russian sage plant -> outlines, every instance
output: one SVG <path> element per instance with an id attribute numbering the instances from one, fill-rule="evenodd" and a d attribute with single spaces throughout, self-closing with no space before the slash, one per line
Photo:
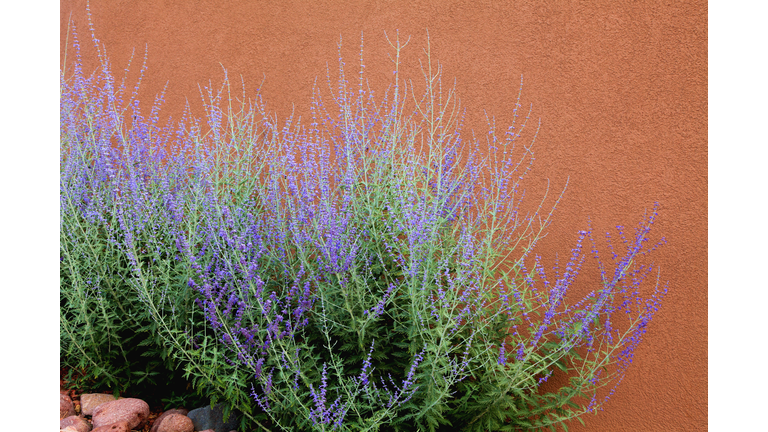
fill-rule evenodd
<path id="1" fill-rule="evenodd" d="M 182 368 L 200 392 L 244 414 L 243 426 L 265 430 L 428 431 L 444 430 L 493 431 L 551 428 L 601 408 L 622 378 L 665 292 L 648 260 L 650 229 L 657 215 L 655 206 L 631 236 L 620 227 L 621 246 L 611 247 L 612 265 L 602 264 L 591 230 L 580 232 L 564 267 L 546 270 L 534 249 L 548 228 L 561 194 L 550 205 L 546 196 L 532 206 L 524 201 L 523 179 L 530 170 L 537 127 L 526 141 L 530 110 L 522 115 L 519 95 L 513 111 L 514 123 L 499 137 L 492 123 L 484 144 L 462 133 L 462 115 L 454 89 L 443 89 L 440 68 L 434 70 L 427 50 L 423 89 L 403 79 L 399 68 L 402 43 L 394 41 L 394 82 L 379 99 L 367 86 L 362 65 L 353 85 L 340 57 L 337 83 L 328 76 L 327 96 L 315 88 L 309 119 L 290 119 L 282 126 L 268 115 L 260 98 L 233 100 L 227 76 L 218 92 L 209 85 L 204 91 L 205 123 L 186 112 L 176 129 L 158 127 L 156 108 L 145 122 L 135 105 L 119 101 L 106 59 L 102 58 L 101 82 L 87 80 L 77 68 L 71 81 L 62 81 L 62 294 L 62 343 L 71 351 L 84 344 L 105 353 L 102 361 L 118 361 L 122 346 L 83 330 L 97 322 L 100 327 L 125 326 L 128 317 L 149 322 L 147 342 L 166 354 L 171 368 Z M 569 295 L 589 254 L 601 271 L 601 283 L 582 299 Z M 96 245 L 114 255 L 121 266 L 107 268 L 94 258 Z M 541 384 L 559 373 L 567 384 L 551 394 Z M 103 291 L 119 283 L 120 296 L 107 306 Z M 131 107 L 133 124 L 125 123 L 123 111 Z M 137 312 L 116 313 L 127 303 Z M 655 287 L 649 296 L 644 286 L 648 278 Z"/>

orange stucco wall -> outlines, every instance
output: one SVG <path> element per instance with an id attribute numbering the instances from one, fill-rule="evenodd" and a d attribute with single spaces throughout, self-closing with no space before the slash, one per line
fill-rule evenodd
<path id="1" fill-rule="evenodd" d="M 441 61 L 445 80 L 455 79 L 462 105 L 467 109 L 466 128 L 485 133 L 484 110 L 501 126 L 508 125 L 522 74 L 525 80 L 522 103 L 534 105 L 533 117 L 541 119 L 542 128 L 536 142 L 537 156 L 530 187 L 540 192 L 548 177 L 557 191 L 570 176 L 570 184 L 548 236 L 538 249 L 543 256 L 565 255 L 574 244 L 576 233 L 590 222 L 598 234 L 619 223 L 632 227 L 655 201 L 660 201 L 661 217 L 654 229 L 669 241 L 655 256 L 671 289 L 621 386 L 600 415 L 584 417 L 586 425 L 570 424 L 573 431 L 698 431 L 707 429 L 707 107 L 707 2 L 699 0 L 688 2 L 620 1 L 414 1 L 336 1 L 104 0 L 91 2 L 91 9 L 97 37 L 104 43 L 115 70 L 124 68 L 134 47 L 137 53 L 132 69 L 138 72 L 146 43 L 148 47 L 148 68 L 140 95 L 145 113 L 157 93 L 169 82 L 164 112 L 178 118 L 187 98 L 196 116 L 203 116 L 197 84 L 220 83 L 223 64 L 237 83 L 241 74 L 251 94 L 264 81 L 261 92 L 270 109 L 283 119 L 295 108 L 297 114 L 307 113 L 313 82 L 325 83 L 326 64 L 335 69 L 339 36 L 345 41 L 342 51 L 348 66 L 356 70 L 361 33 L 365 34 L 366 75 L 376 87 L 392 77 L 385 33 L 412 39 L 403 53 L 406 68 L 417 66 L 429 33 L 433 58 Z M 63 60 L 68 18 L 78 25 L 86 69 L 95 67 L 83 0 L 61 0 L 61 44 Z"/>

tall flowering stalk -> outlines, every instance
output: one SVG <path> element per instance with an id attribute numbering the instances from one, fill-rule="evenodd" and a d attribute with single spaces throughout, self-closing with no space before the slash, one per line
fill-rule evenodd
<path id="1" fill-rule="evenodd" d="M 315 89 L 308 121 L 290 118 L 282 127 L 266 113 L 262 100 L 233 102 L 227 76 L 218 92 L 209 85 L 201 91 L 207 111 L 204 124 L 187 112 L 175 130 L 156 126 L 156 108 L 146 121 L 131 102 L 122 106 L 104 57 L 100 84 L 86 80 L 77 66 L 72 79 L 62 79 L 62 233 L 63 280 L 67 286 L 67 306 L 62 305 L 62 345 L 78 346 L 78 328 L 71 316 L 91 317 L 96 309 L 83 308 L 88 284 L 80 280 L 93 266 L 87 250 L 94 237 L 111 247 L 127 269 L 118 276 L 126 288 L 103 320 L 108 323 L 116 308 L 135 299 L 173 360 L 203 393 L 244 414 L 244 421 L 267 430 L 437 430 L 445 427 L 476 431 L 548 427 L 600 408 L 622 378 L 666 290 L 658 286 L 647 299 L 642 294 L 644 283 L 657 270 L 647 261 L 649 233 L 656 216 L 656 206 L 630 238 L 619 230 L 625 250 L 612 250 L 612 267 L 603 266 L 591 231 L 581 231 L 566 265 L 549 276 L 534 248 L 546 232 L 561 194 L 549 206 L 545 195 L 536 206 L 525 206 L 522 183 L 534 159 L 532 140 L 523 144 L 531 112 L 522 113 L 518 95 L 511 126 L 500 137 L 492 124 L 486 140 L 488 152 L 462 134 L 462 115 L 453 89 L 443 89 L 440 68 L 434 69 L 428 52 L 422 93 L 400 76 L 399 63 L 403 43 L 394 40 L 394 83 L 377 101 L 364 78 L 361 45 L 361 67 L 352 84 L 340 57 L 337 83 L 328 78 L 328 96 Z M 588 256 L 587 242 L 602 274 L 601 285 L 575 303 L 569 294 Z M 546 394 L 541 385 L 557 372 L 568 376 L 568 385 Z M 125 124 L 120 106 L 133 109 L 133 124 Z M 99 278 L 116 277 L 103 267 Z"/>

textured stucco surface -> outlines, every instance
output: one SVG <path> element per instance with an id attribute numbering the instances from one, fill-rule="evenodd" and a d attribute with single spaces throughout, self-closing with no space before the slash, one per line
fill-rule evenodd
<path id="1" fill-rule="evenodd" d="M 147 43 L 148 69 L 140 95 L 145 111 L 168 81 L 164 112 L 178 118 L 187 98 L 196 116 L 203 116 L 197 84 L 220 83 L 223 64 L 237 83 L 241 74 L 251 94 L 264 81 L 261 92 L 268 105 L 282 120 L 292 112 L 306 114 L 314 80 L 325 86 L 326 65 L 337 67 L 339 36 L 343 38 L 342 54 L 351 70 L 357 70 L 361 31 L 365 36 L 365 71 L 373 87 L 385 85 L 392 75 L 385 33 L 412 39 L 404 53 L 404 67 L 415 73 L 429 32 L 433 57 L 442 63 L 445 81 L 456 79 L 456 87 L 467 113 L 465 129 L 486 132 L 484 110 L 502 127 L 509 124 L 522 73 L 525 80 L 522 103 L 534 105 L 533 116 L 543 124 L 536 142 L 537 157 L 529 188 L 531 196 L 542 191 L 548 177 L 557 192 L 570 177 L 568 190 L 539 253 L 546 257 L 567 255 L 579 231 L 591 223 L 597 234 L 620 224 L 632 227 L 655 200 L 661 203 L 661 217 L 654 230 L 669 241 L 655 257 L 671 290 L 635 357 L 635 363 L 603 412 L 570 425 L 573 431 L 696 431 L 707 430 L 707 2 L 679 2 L 625 1 L 416 1 L 171 1 L 92 1 L 91 8 L 97 37 L 104 43 L 116 71 L 125 67 L 133 48 L 137 50 L 132 69 L 138 72 Z M 95 67 L 83 0 L 61 0 L 61 36 L 62 60 L 68 17 L 78 25 L 87 70 Z"/>

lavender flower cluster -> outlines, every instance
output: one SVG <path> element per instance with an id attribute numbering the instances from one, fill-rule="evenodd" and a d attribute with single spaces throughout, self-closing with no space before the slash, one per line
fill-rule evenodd
<path id="1" fill-rule="evenodd" d="M 75 220 L 104 227 L 107 238 L 126 254 L 131 271 L 127 278 L 136 296 L 157 322 L 157 330 L 185 367 L 208 390 L 240 401 L 237 407 L 255 423 L 290 430 L 434 430 L 444 424 L 467 430 L 493 430 L 510 426 L 541 428 L 600 408 L 620 382 L 666 291 L 658 286 L 649 298 L 642 297 L 643 284 L 656 267 L 645 263 L 651 226 L 658 215 L 656 206 L 629 239 L 619 230 L 626 252 L 611 248 L 613 269 L 603 267 L 591 231 L 581 231 L 567 263 L 550 278 L 534 249 L 546 232 L 562 193 L 545 213 L 546 196 L 529 212 L 522 183 L 534 160 L 532 144 L 519 144 L 528 134 L 529 110 L 519 125 L 520 96 L 513 111 L 513 124 L 499 138 L 492 124 L 485 143 L 462 136 L 462 119 L 454 90 L 443 91 L 440 70 L 427 58 L 422 98 L 413 98 L 415 86 L 395 72 L 393 84 L 378 101 L 364 80 L 362 61 L 356 84 L 351 84 L 340 55 L 337 84 L 328 77 L 329 101 L 315 88 L 308 124 L 290 117 L 282 127 L 266 111 L 260 98 L 234 105 L 227 76 L 218 92 L 210 84 L 202 94 L 207 113 L 204 124 L 187 112 L 176 125 L 158 126 L 159 95 L 148 119 L 142 118 L 135 96 L 123 103 L 124 83 L 117 89 L 104 53 L 99 74 L 86 79 L 77 56 L 73 77 L 62 76 L 62 231 L 75 236 Z M 589 239 L 601 273 L 601 286 L 571 305 L 568 298 L 587 256 L 583 249 Z M 571 376 L 571 386 L 560 390 L 566 399 L 539 394 L 542 384 L 560 369 Z M 180 320 L 173 305 L 191 293 L 198 311 Z M 156 277 L 159 261 L 179 264 L 177 278 Z M 202 360 L 203 349 L 195 335 L 216 346 L 213 359 Z M 238 383 L 222 383 L 210 370 L 230 370 Z M 406 44 L 391 42 L 397 63 Z"/>

